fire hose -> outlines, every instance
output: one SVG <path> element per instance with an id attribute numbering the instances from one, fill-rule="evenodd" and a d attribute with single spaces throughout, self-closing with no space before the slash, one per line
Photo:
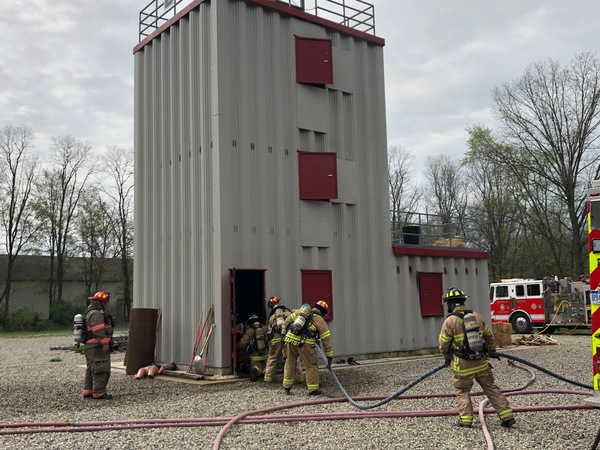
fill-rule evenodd
<path id="1" fill-rule="evenodd" d="M 590 390 L 594 390 L 594 386 L 583 384 L 573 380 L 570 380 L 562 376 L 548 370 L 540 366 L 518 357 L 511 355 L 494 351 L 495 352 L 490 352 L 489 356 L 492 357 L 505 358 L 513 361 L 517 361 L 523 364 L 527 365 L 562 381 Z"/>
<path id="2" fill-rule="evenodd" d="M 389 411 L 297 414 L 252 416 L 296 407 L 348 401 L 359 409 L 368 409 L 385 404 L 393 399 L 399 398 L 401 394 L 446 366 L 442 364 L 432 369 L 414 380 L 395 394 L 382 399 L 382 397 L 358 397 L 351 399 L 330 367 L 329 371 L 345 398 L 328 399 L 276 406 L 245 412 L 233 417 L 120 420 L 112 421 L 40 423 L 10 424 L 0 424 L 0 435 L 64 432 L 109 431 L 129 429 L 148 428 L 177 427 L 222 426 L 212 448 L 217 450 L 222 439 L 230 427 L 237 423 L 261 423 L 315 420 L 345 420 L 370 418 L 417 417 L 449 416 L 457 414 L 457 409 L 413 411 Z M 509 363 L 519 368 L 512 360 L 516 360 L 561 380 L 588 389 L 594 389 L 589 386 L 570 380 L 527 361 L 504 353 L 493 352 L 490 356 L 507 358 Z M 505 391 L 506 395 L 522 395 L 540 393 L 559 393 L 585 395 L 590 393 L 582 391 L 552 390 L 523 390 L 535 380 L 535 373 L 526 368 L 533 376 L 524 386 Z M 523 412 L 586 409 L 593 409 L 590 405 L 551 405 L 546 406 L 515 407 L 512 411 Z M 480 403 L 479 414 L 488 449 L 493 450 L 493 444 L 485 423 L 484 414 L 494 412 L 492 408 L 485 408 L 486 398 Z M 449 397 L 455 394 L 425 394 L 421 395 L 402 395 L 402 398 L 416 398 Z M 381 400 L 372 404 L 361 404 L 355 400 Z M 317 345 L 318 353 L 326 360 L 323 350 Z M 476 392 L 472 395 L 480 395 L 483 393 Z M 596 449 L 597 443 L 591 448 Z"/>
<path id="3" fill-rule="evenodd" d="M 387 403 L 396 398 L 428 377 L 434 374 L 445 367 L 445 364 L 441 364 L 425 373 L 411 382 L 395 393 L 378 402 L 370 404 L 362 404 L 357 402 L 351 398 L 343 387 L 338 378 L 331 367 L 328 369 L 334 381 L 348 402 L 354 406 L 362 410 L 365 410 L 377 407 Z M 317 344 L 316 347 L 319 354 L 327 365 L 328 360 L 327 357 L 319 344 Z"/>

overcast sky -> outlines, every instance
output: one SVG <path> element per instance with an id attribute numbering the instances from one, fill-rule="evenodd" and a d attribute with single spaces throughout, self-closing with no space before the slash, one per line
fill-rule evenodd
<path id="1" fill-rule="evenodd" d="M 460 157 L 466 150 L 466 127 L 477 124 L 495 126 L 491 115 L 492 91 L 495 87 L 518 78 L 530 63 L 552 58 L 565 65 L 578 53 L 589 51 L 600 55 L 598 34 L 600 15 L 600 0 L 512 0 L 492 1 L 470 0 L 371 0 L 375 7 L 376 34 L 387 41 L 384 50 L 387 114 L 388 144 L 403 146 L 418 156 L 419 170 L 426 156 L 446 153 Z M 2 38 L 0 46 L 0 124 L 24 124 L 30 126 L 37 135 L 37 147 L 41 150 L 47 149 L 51 136 L 72 135 L 102 149 L 110 144 L 133 148 L 133 47 L 137 44 L 139 12 L 150 0 L 2 0 L 0 23 Z"/>

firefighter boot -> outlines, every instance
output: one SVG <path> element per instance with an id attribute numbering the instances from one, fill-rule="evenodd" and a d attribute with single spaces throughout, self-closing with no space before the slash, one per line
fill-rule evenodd
<path id="1" fill-rule="evenodd" d="M 249 377 L 252 382 L 257 381 L 258 375 L 258 370 L 256 367 L 252 367 L 249 374 Z"/>
<path id="2" fill-rule="evenodd" d="M 507 428 L 509 428 L 513 426 L 516 422 L 517 421 L 513 418 L 511 418 L 501 422 L 501 426 Z"/>

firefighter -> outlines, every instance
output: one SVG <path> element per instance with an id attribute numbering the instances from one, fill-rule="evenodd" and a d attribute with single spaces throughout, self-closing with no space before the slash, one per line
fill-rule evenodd
<path id="1" fill-rule="evenodd" d="M 328 304 L 322 300 L 318 300 L 313 308 L 306 304 L 292 313 L 286 320 L 282 328 L 283 340 L 285 345 L 284 354 L 285 360 L 283 386 L 286 394 L 290 394 L 295 378 L 298 355 L 305 369 L 306 383 L 309 395 L 321 395 L 322 393 L 319 387 L 318 356 L 316 346 L 317 342 L 321 345 L 328 359 L 327 368 L 330 369 L 333 358 L 333 349 L 330 337 L 330 331 L 323 317 L 329 310 Z"/>
<path id="2" fill-rule="evenodd" d="M 277 364 L 282 354 L 283 345 L 282 340 L 282 326 L 291 313 L 289 309 L 281 303 L 281 299 L 275 296 L 271 296 L 268 301 L 268 304 L 271 309 L 270 316 L 268 322 L 268 330 L 267 334 L 269 350 L 264 377 L 264 381 L 272 384 L 276 371 Z M 304 379 L 301 368 L 297 361 L 296 368 L 295 382 L 302 383 Z"/>
<path id="3" fill-rule="evenodd" d="M 251 381 L 255 381 L 264 373 L 268 350 L 266 339 L 267 327 L 261 323 L 259 317 L 255 314 L 250 314 L 246 322 L 247 326 L 246 330 L 238 345 L 238 350 L 246 348 L 249 356 L 250 366 L 249 377 Z"/>
<path id="4" fill-rule="evenodd" d="M 452 373 L 452 382 L 460 415 L 458 426 L 471 427 L 473 423 L 473 408 L 470 393 L 474 380 L 476 380 L 496 411 L 501 421 L 501 426 L 508 428 L 515 424 L 512 410 L 506 398 L 494 381 L 494 377 L 488 359 L 489 352 L 495 351 L 495 343 L 493 334 L 480 314 L 467 309 L 464 303 L 468 297 L 462 290 L 452 287 L 443 295 L 443 300 L 446 304 L 449 315 L 444 321 L 439 336 L 439 349 L 445 359 L 446 365 L 451 367 Z"/>
<path id="5" fill-rule="evenodd" d="M 92 398 L 100 400 L 109 400 L 113 397 L 106 390 L 111 373 L 111 365 L 110 356 L 113 345 L 113 336 L 114 320 L 107 308 L 110 298 L 109 294 L 103 291 L 95 292 L 93 297 L 87 299 L 91 301 L 85 313 L 87 328 L 84 351 L 87 366 L 85 374 L 83 393 L 83 398 Z"/>

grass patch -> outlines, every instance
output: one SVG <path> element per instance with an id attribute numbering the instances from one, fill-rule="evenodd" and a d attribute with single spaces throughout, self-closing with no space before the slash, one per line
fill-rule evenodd
<path id="1" fill-rule="evenodd" d="M 71 330 L 66 330 L 57 330 L 35 331 L 6 331 L 0 332 L 0 339 L 5 338 L 9 339 L 14 338 L 30 338 L 53 337 L 59 337 L 63 336 L 67 337 L 72 337 Z"/>
<path id="2" fill-rule="evenodd" d="M 62 329 L 38 331 L 0 331 L 0 339 L 23 338 L 31 338 L 54 337 L 66 337 L 73 340 L 73 331 L 71 328 L 67 329 Z M 114 335 L 126 334 L 128 331 L 128 325 L 121 326 L 117 326 L 114 331 Z"/>
<path id="3" fill-rule="evenodd" d="M 62 362 L 62 359 L 58 357 L 54 357 L 50 359 L 50 362 Z"/>

